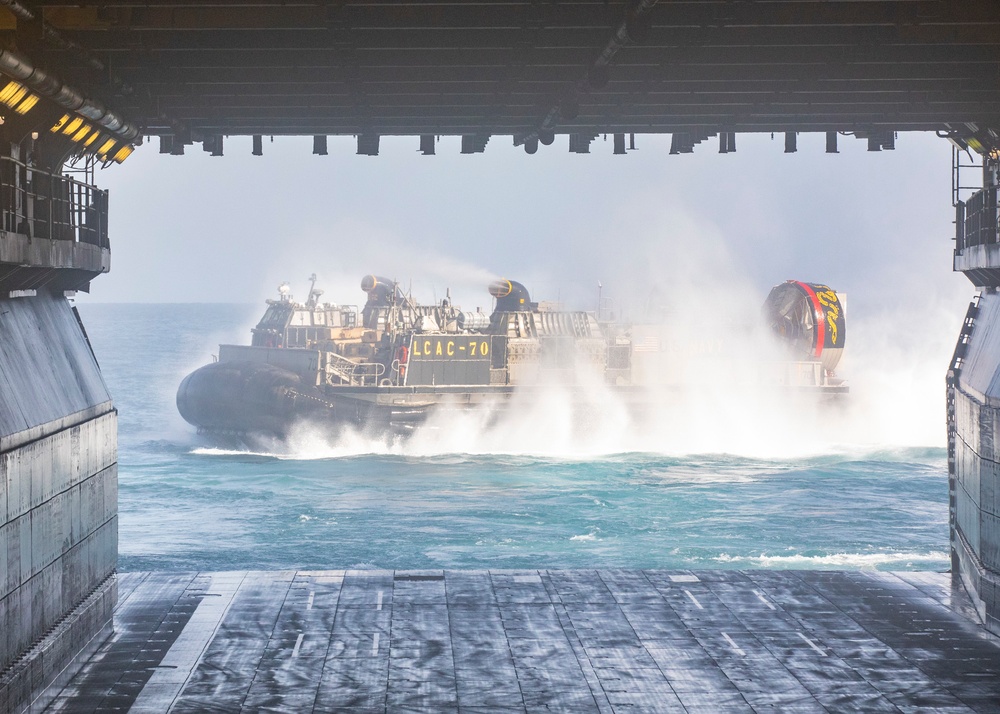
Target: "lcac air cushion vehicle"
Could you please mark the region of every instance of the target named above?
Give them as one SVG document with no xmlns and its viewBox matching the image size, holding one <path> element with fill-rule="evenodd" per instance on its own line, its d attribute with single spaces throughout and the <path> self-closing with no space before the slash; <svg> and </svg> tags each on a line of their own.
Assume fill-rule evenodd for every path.
<svg viewBox="0 0 1000 714">
<path fill-rule="evenodd" d="M 266 312 L 254 329 L 251 345 L 220 345 L 218 359 L 188 375 L 179 386 L 176 403 L 183 418 L 203 432 L 240 435 L 264 434 L 283 435 L 298 421 L 404 432 L 440 409 L 504 408 L 516 395 L 527 402 L 555 384 L 569 390 L 598 382 L 629 404 L 641 405 L 648 396 L 652 361 L 661 361 L 668 327 L 600 322 L 594 313 L 548 309 L 532 301 L 526 287 L 513 280 L 497 280 L 488 286 L 495 303 L 492 313 L 463 311 L 447 299 L 438 304 L 418 304 L 391 279 L 367 274 L 360 283 L 367 299 L 363 307 L 319 302 L 322 291 L 315 288 L 315 276 L 305 303 L 294 302 L 287 284 L 280 286 L 278 300 L 268 300 Z M 765 321 L 788 348 L 788 356 L 770 376 L 776 388 L 790 388 L 825 395 L 845 394 L 847 387 L 832 374 L 845 340 L 845 316 L 839 295 L 825 286 L 790 281 L 773 289 L 765 304 Z"/>
</svg>

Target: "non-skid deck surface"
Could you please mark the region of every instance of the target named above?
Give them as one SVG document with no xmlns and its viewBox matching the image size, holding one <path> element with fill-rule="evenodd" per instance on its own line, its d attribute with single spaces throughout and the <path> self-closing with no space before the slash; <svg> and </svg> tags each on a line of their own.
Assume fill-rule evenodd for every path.
<svg viewBox="0 0 1000 714">
<path fill-rule="evenodd" d="M 629 712 L 943 712 L 1000 711 L 1000 645 L 972 620 L 962 590 L 954 590 L 949 574 L 786 571 L 597 571 L 356 571 L 196 573 L 133 573 L 121 575 L 115 633 L 54 701 L 49 711 L 218 712 Z"/>
</svg>

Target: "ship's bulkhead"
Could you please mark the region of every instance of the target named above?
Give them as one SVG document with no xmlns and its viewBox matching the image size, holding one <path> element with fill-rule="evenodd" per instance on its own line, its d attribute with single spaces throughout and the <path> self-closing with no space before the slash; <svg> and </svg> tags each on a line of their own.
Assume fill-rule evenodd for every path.
<svg viewBox="0 0 1000 714">
<path fill-rule="evenodd" d="M 495 355 L 505 354 L 507 340 L 505 336 L 482 334 L 438 334 L 422 335 L 418 334 L 411 337 L 405 384 L 411 386 L 434 385 L 490 385 Z"/>
</svg>

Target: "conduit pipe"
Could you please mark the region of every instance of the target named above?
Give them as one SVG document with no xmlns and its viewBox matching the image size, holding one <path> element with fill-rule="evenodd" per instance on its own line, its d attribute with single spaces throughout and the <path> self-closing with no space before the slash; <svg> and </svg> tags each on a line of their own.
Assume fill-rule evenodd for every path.
<svg viewBox="0 0 1000 714">
<path fill-rule="evenodd" d="M 620 50 L 639 41 L 643 28 L 644 17 L 656 4 L 658 0 L 637 0 L 628 10 L 617 26 L 608 42 L 588 70 L 586 76 L 576 84 L 574 94 L 587 92 L 591 89 L 600 89 L 607 85 L 608 66 Z M 560 117 L 565 118 L 561 105 L 567 104 L 565 100 L 550 110 L 537 129 L 529 133 L 517 137 L 514 142 L 516 146 L 541 137 L 547 137 L 553 133 Z"/>
<path fill-rule="evenodd" d="M 105 71 L 107 66 L 85 48 L 77 43 L 66 38 L 40 18 L 37 12 L 18 0 L 0 0 L 0 7 L 5 7 L 19 19 L 29 22 L 41 21 L 43 37 L 62 49 L 72 50 L 84 58 L 90 66 L 98 71 Z"/>
<path fill-rule="evenodd" d="M 34 21 L 36 17 L 35 13 L 22 3 L 17 0 L 0 0 L 0 5 L 5 7 L 18 17 L 24 20 L 30 21 Z"/>
<path fill-rule="evenodd" d="M 643 17 L 656 4 L 658 0 L 639 0 L 626 14 L 615 30 L 612 36 L 603 50 L 591 67 L 588 78 L 592 86 L 596 89 L 602 88 L 607 82 L 606 69 L 618 52 L 623 48 L 636 43 L 643 32 Z"/>
<path fill-rule="evenodd" d="M 11 50 L 0 49 L 0 71 L 21 82 L 39 94 L 51 100 L 68 111 L 75 112 L 94 122 L 123 141 L 130 142 L 140 136 L 138 127 L 97 101 L 84 95 L 78 90 L 64 83 L 54 75 L 34 66 L 27 58 Z"/>
</svg>

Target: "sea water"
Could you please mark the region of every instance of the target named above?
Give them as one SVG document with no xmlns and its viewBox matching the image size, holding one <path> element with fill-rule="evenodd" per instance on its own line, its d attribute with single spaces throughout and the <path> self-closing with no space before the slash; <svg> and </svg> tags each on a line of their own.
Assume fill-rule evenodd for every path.
<svg viewBox="0 0 1000 714">
<path fill-rule="evenodd" d="M 553 419 L 513 434 L 478 433 L 476 424 L 456 430 L 457 438 L 441 438 L 449 425 L 432 425 L 436 431 L 406 441 L 349 432 L 333 434 L 303 430 L 288 441 L 254 449 L 204 440 L 178 416 L 173 396 L 183 375 L 210 361 L 220 342 L 246 343 L 260 308 L 252 305 L 141 305 L 82 304 L 79 309 L 119 413 L 119 570 L 174 570 L 396 568 L 809 568 L 946 569 L 948 565 L 947 451 L 940 445 L 831 444 L 829 448 L 775 449 L 767 455 L 721 442 L 711 451 L 664 438 L 639 442 L 589 437 L 582 443 L 545 437 Z"/>
</svg>

